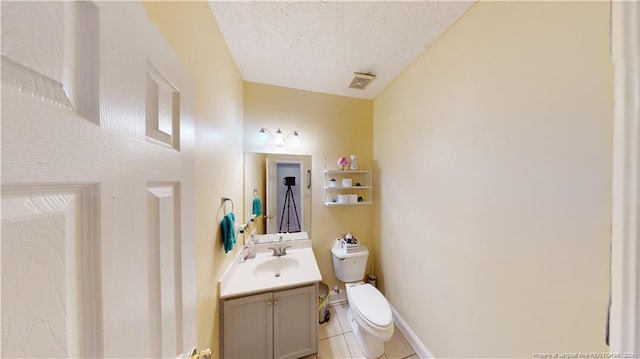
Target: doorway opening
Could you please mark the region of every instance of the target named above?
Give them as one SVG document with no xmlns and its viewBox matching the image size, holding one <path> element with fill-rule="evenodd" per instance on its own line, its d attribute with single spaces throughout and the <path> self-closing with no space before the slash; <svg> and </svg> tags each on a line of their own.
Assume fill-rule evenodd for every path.
<svg viewBox="0 0 640 359">
<path fill-rule="evenodd" d="M 278 233 L 291 233 L 300 232 L 303 227 L 302 218 L 303 220 L 302 192 L 301 188 L 302 182 L 302 164 L 298 162 L 276 162 L 277 204 L 278 211 L 277 213 Z"/>
</svg>

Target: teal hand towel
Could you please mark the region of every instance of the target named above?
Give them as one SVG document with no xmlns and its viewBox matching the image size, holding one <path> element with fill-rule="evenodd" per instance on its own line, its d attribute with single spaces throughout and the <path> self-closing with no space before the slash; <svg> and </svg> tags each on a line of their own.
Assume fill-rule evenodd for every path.
<svg viewBox="0 0 640 359">
<path fill-rule="evenodd" d="M 252 214 L 256 216 L 260 216 L 262 213 L 262 208 L 260 199 L 256 197 L 253 201 L 253 209 Z"/>
<path fill-rule="evenodd" d="M 222 235 L 224 246 L 225 254 L 232 250 L 234 246 L 236 241 L 235 234 L 235 216 L 232 211 L 224 216 L 221 223 Z"/>
</svg>

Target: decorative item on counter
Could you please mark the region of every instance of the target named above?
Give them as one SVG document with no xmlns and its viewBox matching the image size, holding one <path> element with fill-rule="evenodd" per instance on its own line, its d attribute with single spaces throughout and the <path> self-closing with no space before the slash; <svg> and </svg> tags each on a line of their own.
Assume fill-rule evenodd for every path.
<svg viewBox="0 0 640 359">
<path fill-rule="evenodd" d="M 329 181 L 329 185 L 327 186 L 332 187 L 336 187 L 336 180 L 335 178 L 331 178 Z"/>
<path fill-rule="evenodd" d="M 350 165 L 350 170 L 357 170 L 357 159 L 356 155 L 351 155 L 350 158 L 351 158 Z"/>
<path fill-rule="evenodd" d="M 241 261 L 246 261 L 246 260 L 255 258 L 256 254 L 256 247 L 252 244 L 246 244 L 243 248 L 243 253 L 241 259 Z"/>
<path fill-rule="evenodd" d="M 339 194 L 338 197 L 338 203 L 348 203 L 348 199 L 349 199 L 347 194 Z"/>
<path fill-rule="evenodd" d="M 355 194 L 348 194 L 348 202 L 351 203 L 356 203 L 357 201 L 357 197 L 359 197 Z"/>
<path fill-rule="evenodd" d="M 360 187 L 358 186 L 362 186 L 360 182 L 356 182 L 355 186 Z"/>
<path fill-rule="evenodd" d="M 349 165 L 349 159 L 345 156 L 343 156 L 338 159 L 338 164 L 341 169 L 341 170 L 345 170 Z"/>
<path fill-rule="evenodd" d="M 352 187 L 352 179 L 350 178 L 343 178 L 342 181 L 342 186 L 345 187 Z"/>
<path fill-rule="evenodd" d="M 364 202 L 364 198 L 362 196 L 358 196 L 357 201 L 358 202 Z"/>
</svg>

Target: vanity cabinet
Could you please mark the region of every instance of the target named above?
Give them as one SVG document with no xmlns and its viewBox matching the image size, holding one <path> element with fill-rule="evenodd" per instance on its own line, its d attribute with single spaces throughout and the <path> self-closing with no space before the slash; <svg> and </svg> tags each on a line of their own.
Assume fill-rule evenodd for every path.
<svg viewBox="0 0 640 359">
<path fill-rule="evenodd" d="M 269 292 L 223 300 L 221 310 L 222 334 L 222 358 L 298 358 L 317 353 L 317 284 L 295 288 Z"/>
<path fill-rule="evenodd" d="M 324 202 L 325 206 L 362 205 L 367 205 L 372 203 L 372 191 L 373 187 L 372 180 L 372 172 L 369 170 L 324 170 Z M 345 183 L 350 181 L 352 183 Z"/>
</svg>

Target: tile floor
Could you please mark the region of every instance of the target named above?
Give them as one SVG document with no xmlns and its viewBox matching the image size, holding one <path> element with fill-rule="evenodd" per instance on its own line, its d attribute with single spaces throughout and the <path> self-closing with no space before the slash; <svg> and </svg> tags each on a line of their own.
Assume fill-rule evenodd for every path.
<svg viewBox="0 0 640 359">
<path fill-rule="evenodd" d="M 331 315 L 331 321 L 321 324 L 318 329 L 318 335 L 319 343 L 317 355 L 309 356 L 303 359 L 331 359 L 366 358 L 359 348 L 347 318 L 348 303 L 337 304 L 330 307 Z M 417 359 L 418 357 L 396 326 L 391 341 L 385 342 L 385 354 L 378 359 Z"/>
</svg>

